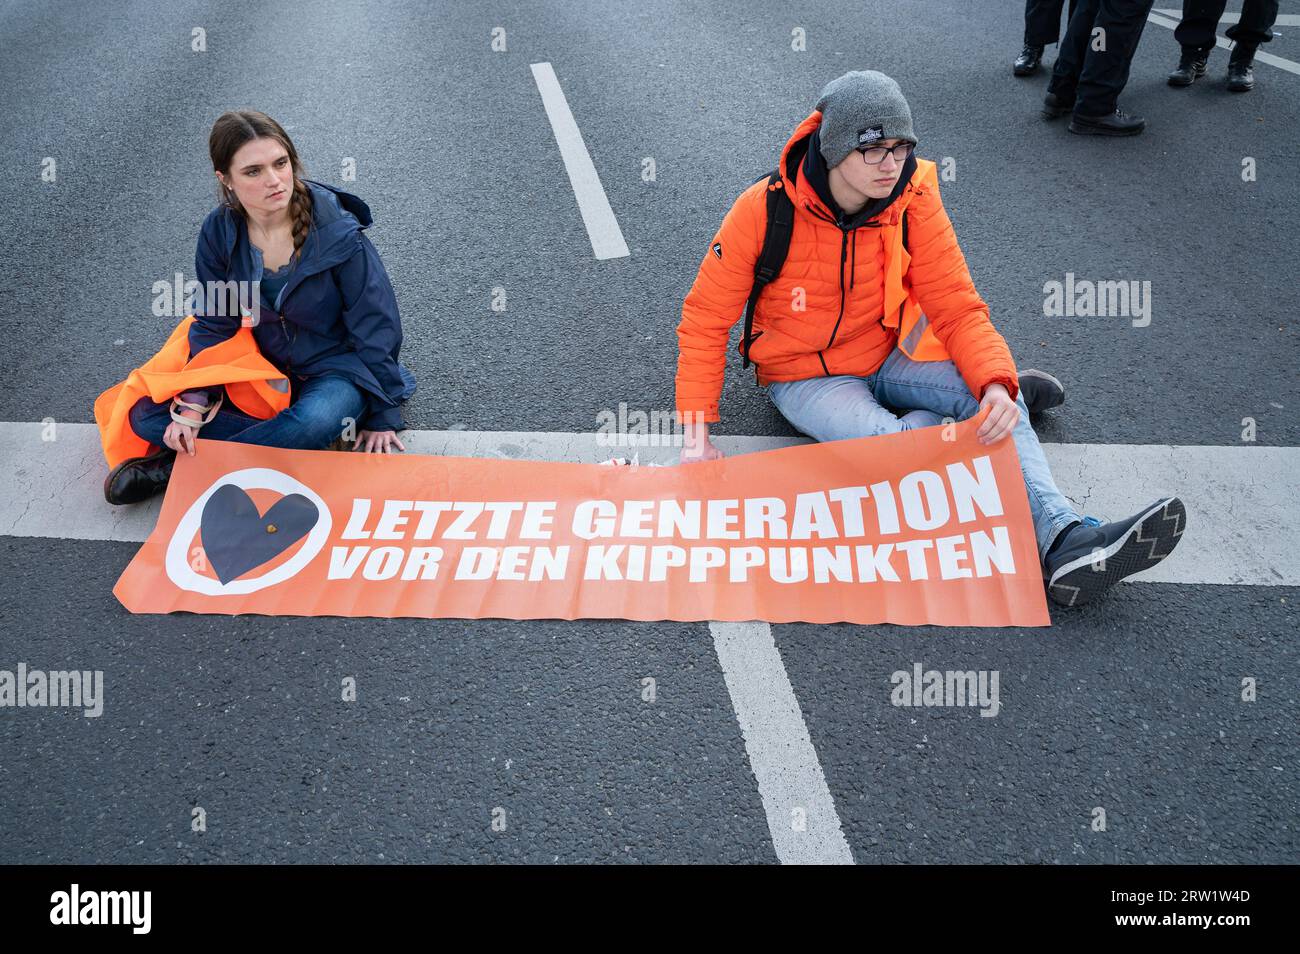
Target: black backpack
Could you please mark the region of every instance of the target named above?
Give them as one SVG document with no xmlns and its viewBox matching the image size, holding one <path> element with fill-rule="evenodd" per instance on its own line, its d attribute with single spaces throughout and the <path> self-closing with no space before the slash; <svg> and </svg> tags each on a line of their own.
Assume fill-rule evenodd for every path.
<svg viewBox="0 0 1300 954">
<path fill-rule="evenodd" d="M 756 304 L 763 289 L 779 275 L 787 257 L 793 230 L 794 206 L 785 189 L 778 169 L 761 178 L 767 178 L 766 207 L 767 218 L 762 248 L 756 261 L 754 282 L 746 304 L 742 348 L 743 368 L 748 369 L 751 363 L 749 356 L 751 345 L 763 332 L 753 335 L 753 322 Z M 908 223 L 906 209 L 902 217 L 902 239 L 904 248 L 908 249 Z"/>
</svg>

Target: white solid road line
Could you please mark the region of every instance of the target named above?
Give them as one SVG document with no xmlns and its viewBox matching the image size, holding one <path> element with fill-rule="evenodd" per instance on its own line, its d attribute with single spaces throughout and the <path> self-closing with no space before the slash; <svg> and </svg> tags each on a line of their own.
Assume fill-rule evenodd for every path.
<svg viewBox="0 0 1300 954">
<path fill-rule="evenodd" d="M 1300 75 L 1300 64 L 1268 52 L 1261 48 L 1255 52 L 1254 61 L 1271 65 L 1296 75 Z M 1149 21 L 1172 30 L 1178 26 L 1182 12 L 1175 10 L 1163 10 L 1158 12 L 1152 11 L 1148 16 Z M 1216 36 L 1216 46 L 1229 51 L 1232 47 L 1232 42 L 1221 36 Z M 1279 26 L 1285 20 L 1295 20 L 1300 23 L 1300 17 L 1278 16 Z M 1226 16 L 1224 22 L 1235 22 L 1240 15 L 1235 13 L 1229 21 Z M 1170 14 L 1172 18 L 1160 14 Z"/>
<path fill-rule="evenodd" d="M 767 622 L 726 623 L 710 622 L 710 630 L 762 800 L 777 857 L 784 864 L 851 864 L 855 863 L 799 705 Z"/>
<path fill-rule="evenodd" d="M 581 134 L 551 64 L 544 62 L 530 65 L 576 198 L 596 259 L 603 260 L 629 256 L 629 250 Z"/>
<path fill-rule="evenodd" d="M 1188 527 L 1172 557 L 1131 579 L 1136 583 L 1300 585 L 1300 506 L 1300 447 L 1043 444 L 1044 450 L 1059 487 L 1081 512 L 1107 520 L 1128 517 L 1163 495 L 1180 495 L 1188 508 Z M 0 485 L 10 489 L 0 502 L 0 535 L 143 542 L 156 521 L 159 500 L 131 507 L 111 507 L 103 501 L 101 486 L 106 471 L 95 427 L 89 424 L 54 424 L 53 441 L 46 424 L 0 422 Z M 402 438 L 411 453 L 474 457 L 591 462 L 636 456 L 642 464 L 675 462 L 678 450 L 670 446 L 632 448 L 606 445 L 598 433 L 452 431 L 407 431 Z M 727 454 L 742 454 L 800 443 L 798 438 L 717 436 L 716 444 Z"/>
</svg>

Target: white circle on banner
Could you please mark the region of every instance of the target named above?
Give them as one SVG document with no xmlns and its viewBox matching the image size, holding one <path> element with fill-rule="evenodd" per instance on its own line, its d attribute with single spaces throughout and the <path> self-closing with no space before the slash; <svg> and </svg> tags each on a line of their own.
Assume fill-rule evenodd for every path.
<svg viewBox="0 0 1300 954">
<path fill-rule="evenodd" d="M 291 578 L 310 562 L 322 549 L 332 526 L 332 517 L 323 499 L 303 483 L 281 472 L 267 468 L 250 468 L 223 475 L 196 499 L 179 522 L 166 550 L 165 569 L 168 577 L 180 589 L 210 596 L 245 595 Z M 195 572 L 188 560 L 190 544 L 200 529 L 203 511 L 208 500 L 217 490 L 228 484 L 244 490 L 262 489 L 279 492 L 284 496 L 297 493 L 305 497 L 316 506 L 319 517 L 300 549 L 293 557 L 260 577 L 233 580 L 226 584 Z"/>
</svg>

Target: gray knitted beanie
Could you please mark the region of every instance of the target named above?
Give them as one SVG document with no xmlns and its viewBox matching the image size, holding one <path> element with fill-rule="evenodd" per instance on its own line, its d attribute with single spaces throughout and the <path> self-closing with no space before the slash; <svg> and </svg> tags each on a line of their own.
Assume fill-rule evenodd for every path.
<svg viewBox="0 0 1300 954">
<path fill-rule="evenodd" d="M 909 106 L 897 82 L 880 71 L 868 70 L 849 72 L 828 83 L 822 91 L 816 107 L 823 115 L 819 135 L 821 152 L 829 167 L 836 166 L 853 151 L 881 140 L 896 138 L 916 143 Z"/>
</svg>

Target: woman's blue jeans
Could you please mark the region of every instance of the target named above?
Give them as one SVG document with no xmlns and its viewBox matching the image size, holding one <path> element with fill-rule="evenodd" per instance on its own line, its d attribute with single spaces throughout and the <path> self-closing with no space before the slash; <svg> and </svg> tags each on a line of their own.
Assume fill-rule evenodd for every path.
<svg viewBox="0 0 1300 954">
<path fill-rule="evenodd" d="M 767 394 L 785 418 L 801 432 L 818 441 L 832 441 L 892 433 L 942 424 L 945 418 L 962 421 L 977 414 L 980 405 L 951 361 L 913 361 L 896 348 L 876 372 L 867 376 L 828 376 L 789 382 L 771 382 Z M 1021 416 L 1011 435 L 1017 448 L 1041 559 L 1064 526 L 1083 518 L 1056 486 L 1022 398 L 1017 398 Z M 905 411 L 899 417 L 890 411 L 890 407 Z"/>
<path fill-rule="evenodd" d="M 293 449 L 323 449 L 335 441 L 349 424 L 358 420 L 366 405 L 363 393 L 346 378 L 335 374 L 326 374 L 299 382 L 292 402 L 287 409 L 267 420 L 252 417 L 237 409 L 227 397 L 214 418 L 199 430 L 199 438 Z M 140 399 L 131 410 L 129 416 L 131 427 L 138 436 L 159 447 L 163 446 L 163 435 L 170 422 L 170 401 L 158 404 L 146 396 Z"/>
</svg>

